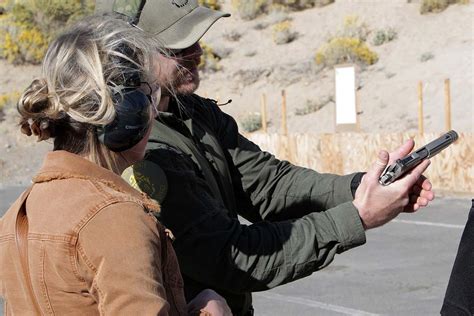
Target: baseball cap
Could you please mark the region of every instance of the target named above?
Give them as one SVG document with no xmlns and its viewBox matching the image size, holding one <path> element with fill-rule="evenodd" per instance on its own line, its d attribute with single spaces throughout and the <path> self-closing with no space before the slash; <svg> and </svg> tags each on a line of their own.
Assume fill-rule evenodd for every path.
<svg viewBox="0 0 474 316">
<path fill-rule="evenodd" d="M 127 16 L 133 24 L 144 31 L 157 37 L 167 49 L 183 49 L 191 46 L 199 40 L 216 21 L 222 17 L 229 17 L 230 14 L 210 9 L 199 5 L 197 0 L 96 0 L 96 13 L 99 14 L 115 12 Z"/>
</svg>

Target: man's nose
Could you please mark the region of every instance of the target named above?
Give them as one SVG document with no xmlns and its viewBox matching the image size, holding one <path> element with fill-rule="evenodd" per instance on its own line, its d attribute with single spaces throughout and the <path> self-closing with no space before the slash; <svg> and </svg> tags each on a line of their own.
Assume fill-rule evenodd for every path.
<svg viewBox="0 0 474 316">
<path fill-rule="evenodd" d="M 189 47 L 183 50 L 182 55 L 184 57 L 193 57 L 191 58 L 201 57 L 203 53 L 203 51 L 198 41 L 196 43 Z"/>
</svg>

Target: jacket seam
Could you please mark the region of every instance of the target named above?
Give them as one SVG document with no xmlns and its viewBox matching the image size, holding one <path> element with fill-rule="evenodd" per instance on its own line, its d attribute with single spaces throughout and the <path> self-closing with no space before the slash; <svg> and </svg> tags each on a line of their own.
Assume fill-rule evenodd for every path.
<svg viewBox="0 0 474 316">
<path fill-rule="evenodd" d="M 78 251 L 77 248 L 78 246 L 76 242 L 74 245 L 74 247 L 69 248 L 69 258 L 72 270 L 73 273 L 78 280 L 83 283 L 87 286 L 86 280 L 84 278 L 79 272 L 78 264 L 77 251 Z"/>
<path fill-rule="evenodd" d="M 132 200 L 118 199 L 115 197 L 101 203 L 97 209 L 95 208 L 88 213 L 80 223 L 76 225 L 75 232 L 79 235 L 82 230 L 87 224 L 105 208 L 114 204 L 123 203 L 127 202 L 128 203 L 132 203 L 136 204 L 144 209 L 144 212 L 146 212 L 146 207 L 137 201 Z M 84 248 L 82 247 L 78 237 L 76 247 L 79 253 L 84 260 L 88 263 L 88 267 L 95 273 L 97 273 L 97 270 L 87 257 Z"/>
<path fill-rule="evenodd" d="M 45 301 L 47 310 L 48 310 L 49 314 L 54 315 L 56 315 L 55 314 L 52 308 L 51 303 L 48 292 L 45 280 L 45 276 L 44 275 L 45 271 L 44 267 L 45 261 L 45 250 L 44 243 L 42 243 L 41 246 L 41 253 L 40 257 L 41 263 L 40 277 L 39 275 L 40 281 L 41 293 Z"/>
<path fill-rule="evenodd" d="M 91 219 L 97 215 L 100 211 L 109 206 L 113 204 L 124 202 L 131 202 L 136 204 L 145 209 L 146 207 L 141 203 L 135 199 L 131 198 L 121 197 L 117 197 L 113 196 L 97 204 L 93 207 L 91 209 L 73 229 L 75 234 L 79 234 L 82 229 L 89 223 Z"/>
<path fill-rule="evenodd" d="M 77 252 L 81 257 L 86 265 L 94 274 L 94 278 L 90 289 L 96 289 L 99 296 L 98 307 L 102 314 L 103 312 L 103 307 L 101 298 L 105 297 L 99 286 L 96 278 L 98 269 L 95 266 L 90 260 L 87 255 L 79 240 L 76 246 Z M 99 208 L 89 212 L 87 216 L 87 220 L 80 221 L 85 223 L 78 229 L 77 234 L 79 234 L 82 229 L 97 215 L 105 208 L 111 205 L 124 202 L 129 202 L 134 203 L 145 209 L 145 206 L 141 204 L 137 201 L 132 200 L 120 199 L 114 197 L 102 203 L 103 205 Z M 84 282 L 84 278 L 83 280 L 80 276 L 79 279 L 80 281 Z M 78 263 L 76 259 L 76 266 Z"/>
<path fill-rule="evenodd" d="M 77 238 L 76 236 L 68 234 L 61 234 L 55 235 L 51 234 L 35 233 L 29 233 L 28 236 L 28 240 L 35 240 L 53 242 L 61 243 L 70 244 L 74 243 Z"/>
<path fill-rule="evenodd" d="M 77 251 L 81 257 L 84 261 L 87 267 L 95 274 L 97 273 L 97 268 L 93 265 L 92 261 L 91 263 L 90 261 L 85 253 L 85 251 L 81 245 L 79 243 L 77 246 Z"/>
<path fill-rule="evenodd" d="M 7 234 L 9 235 L 0 236 L 0 244 L 6 242 L 13 240 L 14 240 L 14 235 L 12 234 Z"/>
</svg>

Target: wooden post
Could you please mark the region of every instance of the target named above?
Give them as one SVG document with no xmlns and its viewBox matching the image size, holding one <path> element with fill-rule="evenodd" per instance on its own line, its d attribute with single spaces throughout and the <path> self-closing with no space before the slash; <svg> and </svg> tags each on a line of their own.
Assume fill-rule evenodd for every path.
<svg viewBox="0 0 474 316">
<path fill-rule="evenodd" d="M 356 87 L 355 94 L 356 112 L 356 122 L 355 126 L 356 132 L 360 132 L 360 122 L 359 117 L 360 113 L 359 100 L 359 91 Z"/>
<path fill-rule="evenodd" d="M 423 135 L 424 133 L 423 118 L 423 84 L 421 80 L 418 85 L 418 96 L 419 100 L 418 105 L 418 131 L 420 135 Z"/>
<path fill-rule="evenodd" d="M 450 79 L 446 79 L 445 82 L 445 127 L 446 131 L 450 131 L 451 129 L 451 104 L 450 85 Z"/>
<path fill-rule="evenodd" d="M 282 134 L 286 136 L 287 134 L 288 136 L 287 121 L 287 112 L 286 95 L 286 91 L 284 90 L 282 90 L 282 121 L 281 126 Z"/>
<path fill-rule="evenodd" d="M 266 108 L 267 104 L 266 95 L 264 92 L 261 97 L 261 119 L 263 132 L 267 133 L 267 115 Z"/>
</svg>

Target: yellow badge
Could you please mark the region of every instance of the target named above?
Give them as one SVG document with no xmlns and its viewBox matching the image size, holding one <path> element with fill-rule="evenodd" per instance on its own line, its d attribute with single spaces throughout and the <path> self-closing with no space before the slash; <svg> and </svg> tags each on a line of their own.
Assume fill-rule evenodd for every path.
<svg viewBox="0 0 474 316">
<path fill-rule="evenodd" d="M 168 185 L 166 176 L 163 170 L 156 163 L 145 160 L 140 162 L 139 162 L 128 168 L 122 173 L 122 177 L 133 187 L 139 191 L 146 193 L 151 198 L 155 200 L 161 204 L 166 197 Z"/>
</svg>

